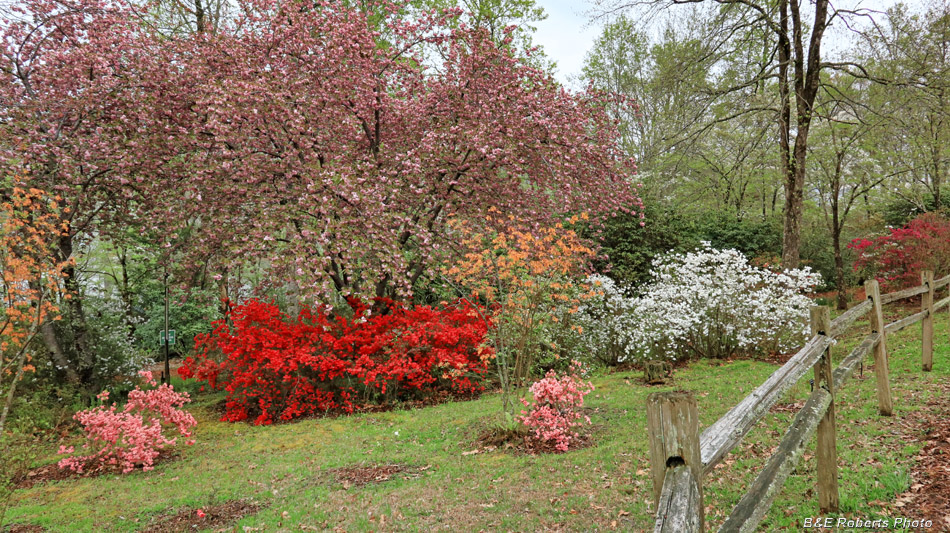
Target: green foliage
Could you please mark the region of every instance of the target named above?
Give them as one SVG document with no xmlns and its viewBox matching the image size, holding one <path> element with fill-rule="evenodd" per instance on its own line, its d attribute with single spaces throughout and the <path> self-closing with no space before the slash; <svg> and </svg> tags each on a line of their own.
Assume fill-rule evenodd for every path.
<svg viewBox="0 0 950 533">
<path fill-rule="evenodd" d="M 638 216 L 620 215 L 607 221 L 603 233 L 598 236 L 601 253 L 609 259 L 595 263 L 595 268 L 601 272 L 607 271 L 612 279 L 636 288 L 649 281 L 652 261 L 659 256 L 671 252 L 684 252 L 696 248 L 701 241 L 709 241 L 714 248 L 738 250 L 751 258 L 772 258 L 781 254 L 782 231 L 781 222 L 777 217 L 767 220 L 739 219 L 727 213 L 707 211 L 692 215 L 684 214 L 674 206 L 647 202 L 642 228 Z"/>
<path fill-rule="evenodd" d="M 601 254 L 606 257 L 593 265 L 597 271 L 609 273 L 610 277 L 626 285 L 639 286 L 649 281 L 652 262 L 655 258 L 672 250 L 685 251 L 694 247 L 701 240 L 696 234 L 694 226 L 674 209 L 653 203 L 645 203 L 645 219 L 641 220 L 638 215 L 621 214 L 606 221 L 602 234 L 596 236 L 599 241 Z"/>
<path fill-rule="evenodd" d="M 545 20 L 547 16 L 544 9 L 534 0 L 414 0 L 407 3 L 407 11 L 412 12 L 413 8 L 429 10 L 435 9 L 440 11 L 458 7 L 464 12 L 457 22 L 467 24 L 472 27 L 482 28 L 488 31 L 493 41 L 512 50 L 518 56 L 522 57 L 528 64 L 544 69 L 550 69 L 554 63 L 537 51 L 529 55 L 524 52 L 529 48 L 537 46 L 533 41 L 533 35 L 536 30 L 536 23 Z"/>
<path fill-rule="evenodd" d="M 835 262 L 831 236 L 826 229 L 820 226 L 807 225 L 802 228 L 801 259 L 802 266 L 808 266 L 821 275 L 822 283 L 815 289 L 819 292 L 835 288 Z M 851 269 L 845 265 L 846 282 L 851 279 Z M 852 253 L 848 253 L 849 258 Z"/>
<path fill-rule="evenodd" d="M 888 226 L 895 227 L 900 227 L 905 225 L 911 220 L 924 213 L 934 211 L 938 209 L 935 199 L 935 195 L 931 193 L 923 194 L 922 203 L 915 201 L 903 196 L 892 197 L 883 207 L 883 217 L 884 221 Z M 950 194 L 950 187 L 942 188 L 942 197 L 945 198 Z"/>
<path fill-rule="evenodd" d="M 82 367 L 83 386 L 85 391 L 100 390 L 123 383 L 130 383 L 133 375 L 151 362 L 151 358 L 144 352 L 136 348 L 121 314 L 106 301 L 93 297 L 86 297 L 84 302 L 86 306 L 85 311 L 84 330 L 77 329 L 78 322 L 71 309 L 67 308 L 61 315 L 63 319 L 52 324 L 67 361 L 82 361 L 81 354 L 76 353 L 77 338 L 82 330 L 83 340 L 90 353 L 86 365 Z M 68 382 L 61 376 L 61 370 L 51 365 L 37 365 L 40 380 L 55 383 L 64 383 Z"/>
<path fill-rule="evenodd" d="M 709 241 L 713 248 L 724 249 L 736 249 L 750 258 L 780 256 L 782 244 L 782 229 L 781 220 L 775 218 L 766 220 L 744 219 L 738 219 L 732 214 L 721 212 L 706 212 L 698 217 L 696 234 L 699 240 Z"/>
<path fill-rule="evenodd" d="M 30 435 L 56 430 L 70 424 L 73 413 L 84 407 L 81 391 L 66 385 L 61 385 L 51 378 L 51 374 L 48 369 L 41 366 L 36 372 L 25 374 L 21 391 L 16 397 L 12 405 L 6 429 L 15 434 Z"/>
<path fill-rule="evenodd" d="M 190 354 L 194 346 L 194 338 L 197 334 L 210 332 L 212 321 L 221 318 L 220 306 L 215 291 L 209 290 L 194 289 L 187 291 L 179 287 L 169 289 L 169 329 L 176 330 L 176 343 L 169 346 L 169 353 L 183 355 Z M 135 327 L 135 341 L 138 349 L 164 357 L 163 346 L 160 342 L 160 334 L 164 328 L 164 291 L 160 282 L 155 282 L 137 294 L 137 308 L 141 310 L 142 322 Z"/>
</svg>

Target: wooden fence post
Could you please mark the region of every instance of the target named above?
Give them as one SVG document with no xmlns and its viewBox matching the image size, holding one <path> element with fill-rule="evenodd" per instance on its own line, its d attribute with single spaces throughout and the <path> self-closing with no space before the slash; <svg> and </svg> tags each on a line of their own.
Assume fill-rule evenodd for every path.
<svg viewBox="0 0 950 533">
<path fill-rule="evenodd" d="M 878 401 L 880 414 L 884 416 L 891 416 L 893 412 L 893 405 L 889 381 L 889 374 L 886 343 L 886 334 L 881 301 L 879 284 L 876 280 L 872 279 L 865 282 L 866 297 L 872 301 L 873 307 L 870 318 L 872 333 L 880 334 L 880 339 L 874 350 L 875 369 Z"/>
<path fill-rule="evenodd" d="M 821 513 L 837 512 L 839 507 L 838 475 L 837 468 L 836 435 L 833 374 L 830 347 L 823 352 L 814 366 L 815 382 L 815 387 L 824 387 L 832 396 L 829 406 L 819 423 L 817 430 L 816 456 L 817 460 L 817 478 L 819 505 Z M 830 309 L 825 306 L 816 306 L 811 309 L 811 327 L 812 335 L 828 335 L 830 328 Z"/>
<path fill-rule="evenodd" d="M 697 403 L 692 393 L 671 391 L 650 394 L 647 399 L 647 426 L 650 445 L 651 472 L 653 481 L 655 502 L 659 505 L 664 482 L 668 469 L 684 464 L 689 469 L 698 489 L 699 532 L 704 528 L 702 489 L 703 466 L 701 460 Z"/>
<path fill-rule="evenodd" d="M 922 320 L 922 367 L 923 371 L 931 371 L 933 366 L 933 343 L 934 331 L 933 327 L 934 301 L 934 272 L 925 270 L 921 274 L 921 281 L 923 286 L 927 287 L 928 291 L 922 294 L 921 301 L 921 311 L 928 311 L 927 315 Z"/>
</svg>

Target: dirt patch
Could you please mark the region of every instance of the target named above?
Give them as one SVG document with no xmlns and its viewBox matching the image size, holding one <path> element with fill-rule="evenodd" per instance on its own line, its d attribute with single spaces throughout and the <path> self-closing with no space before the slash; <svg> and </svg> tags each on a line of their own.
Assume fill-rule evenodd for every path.
<svg viewBox="0 0 950 533">
<path fill-rule="evenodd" d="M 944 380 L 938 384 L 942 393 L 935 394 L 928 400 L 927 405 L 907 420 L 917 434 L 917 439 L 922 448 L 915 460 L 911 475 L 912 483 L 909 491 L 898 496 L 894 505 L 900 516 L 932 520 L 934 531 L 950 531 L 950 381 Z"/>
<path fill-rule="evenodd" d="M 164 362 L 164 351 L 161 354 L 157 356 L 157 361 L 143 370 L 151 371 L 155 379 L 161 382 L 161 380 L 164 376 L 165 365 Z M 178 376 L 178 369 L 182 366 L 183 360 L 180 356 L 173 353 L 170 356 L 169 365 L 171 376 Z"/>
<path fill-rule="evenodd" d="M 7 533 L 42 533 L 46 531 L 43 527 L 36 525 L 12 524 L 3 530 Z"/>
<path fill-rule="evenodd" d="M 217 505 L 199 508 L 186 508 L 173 515 L 162 517 L 158 517 L 142 531 L 146 533 L 176 533 L 208 529 L 224 528 L 243 517 L 258 512 L 261 508 L 259 504 L 241 500 L 236 500 Z"/>
<path fill-rule="evenodd" d="M 14 480 L 15 489 L 28 489 L 38 484 L 63 480 L 98 477 L 105 475 L 124 475 L 120 467 L 115 466 L 78 473 L 72 470 L 60 468 L 55 462 L 29 471 Z M 170 463 L 180 458 L 180 454 L 174 450 L 163 450 L 153 464 L 157 465 Z"/>
<path fill-rule="evenodd" d="M 343 486 L 345 490 L 353 486 L 358 487 L 374 483 L 381 483 L 392 479 L 397 476 L 404 479 L 418 477 L 422 472 L 429 470 L 431 466 L 418 467 L 396 464 L 386 464 L 384 465 L 359 465 L 335 469 L 330 471 Z"/>
</svg>

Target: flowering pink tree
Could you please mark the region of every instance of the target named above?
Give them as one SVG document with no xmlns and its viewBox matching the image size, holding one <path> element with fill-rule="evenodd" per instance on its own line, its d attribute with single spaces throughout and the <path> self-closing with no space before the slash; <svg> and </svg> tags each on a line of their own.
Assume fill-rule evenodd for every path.
<svg viewBox="0 0 950 533">
<path fill-rule="evenodd" d="M 295 0 L 240 0 L 232 20 L 221 22 L 213 32 L 171 36 L 158 35 L 144 10 L 131 8 L 124 0 L 25 0 L 18 5 L 22 19 L 4 25 L 2 104 L 5 121 L 0 157 L 7 164 L 29 167 L 40 189 L 61 191 L 72 209 L 69 232 L 57 252 L 71 257 L 75 239 L 131 223 L 165 247 L 187 251 L 191 258 L 223 274 L 228 265 L 260 259 L 294 277 L 313 294 L 335 291 L 376 296 L 408 294 L 416 280 L 435 273 L 434 264 L 450 255 L 449 218 L 483 217 L 492 207 L 531 227 L 550 226 L 567 212 L 586 210 L 596 219 L 622 208 L 639 209 L 630 179 L 635 165 L 620 151 L 616 126 L 605 110 L 610 97 L 596 92 L 571 93 L 512 53 L 509 41 L 497 45 L 487 32 L 456 22 L 457 12 L 405 15 L 396 2 L 299 2 Z M 75 298 L 76 353 L 85 354 L 81 300 Z"/>
<path fill-rule="evenodd" d="M 95 236 L 106 238 L 125 234 L 113 229 L 139 223 L 159 205 L 155 192 L 163 190 L 156 177 L 182 173 L 181 136 L 191 133 L 181 127 L 189 101 L 173 98 L 172 86 L 181 81 L 172 67 L 179 50 L 175 43 L 158 40 L 124 0 L 26 0 L 10 5 L 11 16 L 0 25 L 0 163 L 5 169 L 27 176 L 27 185 L 60 199 L 60 216 L 56 222 L 64 230 L 49 247 L 50 261 L 65 266 L 62 271 L 67 298 L 62 307 L 73 335 L 60 339 L 48 320 L 41 327 L 41 336 L 57 366 L 71 383 L 85 385 L 91 395 L 97 362 L 86 320 L 77 273 L 72 260 L 79 245 Z M 0 190 L 6 198 L 9 190 Z"/>
<path fill-rule="evenodd" d="M 203 115 L 193 148 L 195 174 L 187 183 L 192 198 L 202 198 L 203 240 L 246 257 L 264 256 L 274 265 L 287 267 L 314 292 L 334 291 L 382 296 L 404 293 L 448 252 L 448 218 L 484 216 L 493 208 L 538 225 L 583 208 L 598 216 L 638 204 L 630 178 L 635 166 L 619 150 L 615 125 L 605 112 L 606 95 L 592 93 L 572 94 L 492 41 L 487 32 L 449 23 L 454 14 L 432 14 L 405 21 L 394 2 L 372 2 L 365 12 L 335 2 L 319 2 L 311 7 L 288 9 L 290 2 L 249 2 L 240 21 L 195 44 L 203 51 L 188 58 L 191 76 L 205 81 L 193 96 L 195 110 Z M 182 218 L 194 214 L 193 205 L 182 205 Z"/>
</svg>

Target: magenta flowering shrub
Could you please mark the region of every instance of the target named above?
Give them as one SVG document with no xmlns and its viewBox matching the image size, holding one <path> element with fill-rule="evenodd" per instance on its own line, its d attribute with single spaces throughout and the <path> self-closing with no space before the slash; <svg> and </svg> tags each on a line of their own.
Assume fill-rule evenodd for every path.
<svg viewBox="0 0 950 533">
<path fill-rule="evenodd" d="M 522 402 L 528 409 L 517 419 L 531 430 L 530 435 L 537 443 L 552 444 L 557 451 L 566 452 L 579 435 L 574 428 L 582 424 L 581 417 L 590 425 L 590 417 L 582 416 L 579 411 L 583 406 L 584 397 L 593 390 L 593 385 L 580 377 L 580 362 L 574 361 L 567 374 L 559 376 L 552 370 L 547 373 L 544 378 L 534 383 L 529 390 L 533 397 L 533 405 L 522 398 Z"/>
<path fill-rule="evenodd" d="M 137 386 L 129 393 L 128 402 L 120 411 L 115 403 L 108 408 L 104 405 L 76 413 L 73 418 L 83 426 L 87 441 L 82 448 L 93 451 L 91 454 L 68 457 L 59 461 L 58 467 L 82 473 L 88 467 L 93 471 L 116 465 L 126 474 L 140 465 L 144 471 L 151 470 L 155 460 L 163 449 L 176 443 L 177 437 L 166 437 L 165 428 L 172 428 L 185 437 L 191 437 L 191 429 L 197 425 L 195 418 L 181 407 L 192 400 L 186 392 L 176 392 L 171 385 L 163 384 L 154 389 L 142 390 Z M 150 371 L 139 372 L 149 385 L 157 384 Z M 60 446 L 59 454 L 69 454 L 75 452 L 74 447 Z M 108 399 L 109 393 L 105 390 L 96 397 L 103 401 Z"/>
</svg>

